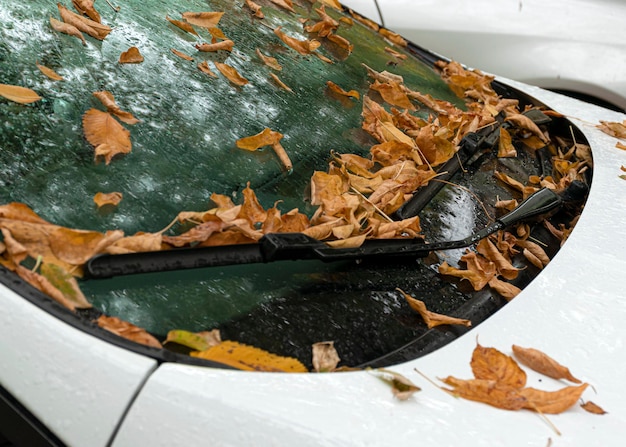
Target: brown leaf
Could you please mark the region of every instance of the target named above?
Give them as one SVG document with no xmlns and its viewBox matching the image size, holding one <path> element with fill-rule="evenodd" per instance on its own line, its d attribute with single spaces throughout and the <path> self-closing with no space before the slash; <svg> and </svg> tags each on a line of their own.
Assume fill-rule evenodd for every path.
<svg viewBox="0 0 626 447">
<path fill-rule="evenodd" d="M 327 81 L 327 84 L 326 82 L 328 88 L 331 92 L 339 95 L 348 97 L 352 97 L 359 101 L 360 98 L 360 94 L 356 90 L 352 90 L 348 91 L 344 90 L 332 81 Z"/>
<path fill-rule="evenodd" d="M 348 53 L 349 54 L 351 54 L 354 48 L 354 45 L 350 43 L 351 42 L 341 36 L 332 33 L 327 36 L 326 35 L 327 41 L 328 40 L 341 48 L 345 49 Z"/>
<path fill-rule="evenodd" d="M 198 36 L 198 34 L 190 23 L 183 21 L 172 19 L 167 16 L 166 15 L 166 19 L 172 24 L 182 30 L 188 33 Z"/>
<path fill-rule="evenodd" d="M 163 237 L 161 233 L 151 233 L 139 232 L 131 236 L 128 236 L 118 239 L 104 249 L 105 252 L 111 254 L 120 254 L 162 250 Z"/>
<path fill-rule="evenodd" d="M 205 52 L 209 52 L 226 51 L 231 52 L 234 46 L 234 42 L 228 39 L 222 41 L 210 44 L 204 43 L 200 44 L 196 44 L 195 47 L 198 51 Z"/>
<path fill-rule="evenodd" d="M 336 369 L 340 359 L 332 341 L 328 341 L 324 342 L 319 342 L 312 345 L 312 361 L 313 367 L 316 372 L 330 372 Z"/>
<path fill-rule="evenodd" d="M 50 249 L 55 256 L 62 261 L 74 265 L 81 265 L 96 254 L 103 252 L 105 248 L 117 241 L 123 237 L 123 232 L 119 230 L 108 231 L 104 233 L 93 231 L 80 230 L 57 226 L 53 229 L 48 229 L 49 235 L 49 245 Z"/>
<path fill-rule="evenodd" d="M 470 365 L 474 375 L 478 379 L 495 381 L 500 385 L 516 389 L 522 389 L 526 384 L 526 373 L 522 370 L 514 359 L 494 348 L 488 347 L 484 347 L 477 343 L 473 353 Z"/>
<path fill-rule="evenodd" d="M 105 193 L 97 192 L 93 199 L 97 207 L 100 208 L 104 206 L 117 206 L 121 201 L 123 197 L 122 193 L 118 192 Z"/>
<path fill-rule="evenodd" d="M 42 99 L 37 93 L 32 90 L 28 88 L 12 85 L 0 84 L 0 95 L 8 100 L 22 104 L 27 104 L 32 103 L 38 101 Z"/>
<path fill-rule="evenodd" d="M 292 0 L 269 0 L 273 3 L 277 5 L 282 8 L 294 13 L 296 12 L 293 8 L 293 4 Z"/>
<path fill-rule="evenodd" d="M 502 158 L 507 157 L 517 157 L 517 152 L 515 148 L 512 143 L 512 138 L 510 134 L 504 127 L 500 127 L 500 133 L 498 147 L 498 152 L 497 156 Z"/>
<path fill-rule="evenodd" d="M 131 112 L 122 111 L 118 105 L 116 104 L 114 96 L 110 92 L 106 91 L 100 91 L 98 92 L 94 92 L 93 94 L 96 98 L 100 100 L 102 104 L 106 107 L 108 112 L 114 115 L 127 124 L 132 125 L 141 122 L 130 113 Z"/>
<path fill-rule="evenodd" d="M 405 92 L 402 88 L 401 84 L 391 81 L 382 83 L 376 80 L 370 87 L 371 89 L 380 93 L 384 101 L 391 105 L 410 110 L 414 110 L 416 109 Z"/>
<path fill-rule="evenodd" d="M 257 47 L 256 52 L 256 53 L 263 62 L 266 65 L 271 68 L 275 70 L 280 71 L 282 70 L 282 67 L 274 57 L 264 55 Z"/>
<path fill-rule="evenodd" d="M 488 282 L 489 286 L 502 296 L 509 301 L 517 296 L 522 290 L 510 283 L 501 280 L 496 277 L 492 277 Z"/>
<path fill-rule="evenodd" d="M 596 404 L 591 401 L 586 402 L 580 405 L 584 410 L 593 414 L 595 414 L 602 415 L 607 413 L 606 411 Z"/>
<path fill-rule="evenodd" d="M 285 90 L 291 93 L 293 93 L 293 90 L 280 79 L 276 74 L 272 73 L 270 73 L 270 76 L 275 83 L 280 87 Z"/>
<path fill-rule="evenodd" d="M 189 61 L 193 61 L 194 60 L 193 57 L 190 56 L 182 52 L 175 49 L 171 49 L 172 53 L 181 58 Z M 205 62 L 206 64 L 206 61 Z"/>
<path fill-rule="evenodd" d="M 600 125 L 595 126 L 605 133 L 614 137 L 622 139 L 626 139 L 626 119 L 622 123 L 605 121 L 600 121 Z"/>
<path fill-rule="evenodd" d="M 208 61 L 202 61 L 204 62 L 198 64 L 197 66 L 199 70 L 208 75 L 212 77 L 216 78 L 219 76 L 211 70 L 208 65 Z"/>
<path fill-rule="evenodd" d="M 98 326 L 126 339 L 151 347 L 160 349 L 162 346 L 158 340 L 146 331 L 128 322 L 122 320 L 116 317 L 102 315 L 96 320 Z"/>
<path fill-rule="evenodd" d="M 399 400 L 406 400 L 416 392 L 421 391 L 421 389 L 404 376 L 394 371 L 382 368 L 378 368 L 370 371 L 371 373 L 391 386 L 393 395 Z"/>
<path fill-rule="evenodd" d="M 587 387 L 588 383 L 584 383 L 576 386 L 569 386 L 556 391 L 545 391 L 532 388 L 525 388 L 520 390 L 520 394 L 526 398 L 527 402 L 524 407 L 532 410 L 546 414 L 558 414 L 564 412 L 575 404 Z"/>
<path fill-rule="evenodd" d="M 83 43 L 83 45 L 86 45 L 86 42 L 82 34 L 79 29 L 74 26 L 60 21 L 50 16 L 50 24 L 54 30 L 65 34 L 79 38 Z"/>
<path fill-rule="evenodd" d="M 469 400 L 485 403 L 501 409 L 512 410 L 518 410 L 525 407 L 528 403 L 526 397 L 517 389 L 501 384 L 495 380 L 477 379 L 463 380 L 450 376 L 441 380 L 453 389 L 443 389 L 453 395 Z"/>
<path fill-rule="evenodd" d="M 248 84 L 249 81 L 245 78 L 234 68 L 224 63 L 219 63 L 221 62 L 214 61 L 216 68 L 232 83 L 238 86 L 242 86 Z"/>
<path fill-rule="evenodd" d="M 62 267 L 55 264 L 47 263 L 43 262 L 40 268 L 40 274 L 44 277 L 68 300 L 72 303 L 75 308 L 84 309 L 93 307 L 92 306 L 82 292 L 75 277 L 69 273 Z"/>
<path fill-rule="evenodd" d="M 264 15 L 261 10 L 261 6 L 260 6 L 251 0 L 245 0 L 246 4 L 246 6 L 250 9 L 254 16 L 260 19 L 264 19 Z"/>
<path fill-rule="evenodd" d="M 300 362 L 293 358 L 279 356 L 258 348 L 246 345 L 233 341 L 223 341 L 223 342 L 204 351 L 192 352 L 191 356 L 224 364 L 239 369 L 247 371 L 284 372 L 307 372 L 306 367 Z"/>
<path fill-rule="evenodd" d="M 515 267 L 509 262 L 492 242 L 488 238 L 484 238 L 478 243 L 476 248 L 479 253 L 494 263 L 496 267 L 497 273 L 506 279 L 511 280 L 517 278 L 519 269 Z"/>
<path fill-rule="evenodd" d="M 544 134 L 541 130 L 530 118 L 525 115 L 518 113 L 514 113 L 516 114 L 511 114 L 506 117 L 505 121 L 514 123 L 519 127 L 527 130 L 540 139 L 545 143 L 549 143 L 549 140 Z"/>
<path fill-rule="evenodd" d="M 541 351 L 533 348 L 524 348 L 516 345 L 512 345 L 512 348 L 514 355 L 520 363 L 542 374 L 555 379 L 565 379 L 575 383 L 581 383 L 581 381 L 573 376 L 567 367 L 560 364 L 555 360 Z"/>
<path fill-rule="evenodd" d="M 17 265 L 15 271 L 23 280 L 50 297 L 65 307 L 73 311 L 76 309 L 75 303 L 70 300 L 47 279 L 44 276 L 27 269 L 20 265 Z"/>
<path fill-rule="evenodd" d="M 313 40 L 299 40 L 295 38 L 291 37 L 287 35 L 281 31 L 281 27 L 274 28 L 274 33 L 287 45 L 302 55 L 306 55 L 310 54 L 316 50 L 321 45 L 319 41 Z"/>
<path fill-rule="evenodd" d="M 138 48 L 133 46 L 126 51 L 121 53 L 119 60 L 119 63 L 124 64 L 129 64 L 140 63 L 144 61 L 144 59 L 140 52 Z"/>
<path fill-rule="evenodd" d="M 71 11 L 59 3 L 57 3 L 58 9 L 61 17 L 64 22 L 75 27 L 79 30 L 98 40 L 103 40 L 113 30 L 108 26 L 75 13 Z"/>
<path fill-rule="evenodd" d="M 49 78 L 56 81 L 61 81 L 65 79 L 53 70 L 45 66 L 38 63 L 36 63 L 37 68 L 45 75 Z"/>
<path fill-rule="evenodd" d="M 238 139 L 236 142 L 237 147 L 245 150 L 254 151 L 262 147 L 275 144 L 279 142 L 283 137 L 283 135 L 268 128 L 266 128 L 259 133 L 255 135 Z"/>
<path fill-rule="evenodd" d="M 408 42 L 398 34 L 387 29 L 383 28 L 379 28 L 378 30 L 379 34 L 380 34 L 391 42 L 399 46 L 406 47 L 408 44 Z"/>
<path fill-rule="evenodd" d="M 94 0 L 72 0 L 72 3 L 76 10 L 82 14 L 86 15 L 92 20 L 99 23 L 101 22 L 101 18 L 98 12 L 94 7 Z"/>
<path fill-rule="evenodd" d="M 448 324 L 453 325 L 457 324 L 469 327 L 471 326 L 471 321 L 466 319 L 462 319 L 448 316 L 428 311 L 425 304 L 421 300 L 417 300 L 400 289 L 396 288 L 405 298 L 412 309 L 421 315 L 424 321 L 429 329 L 436 326 Z"/>
<path fill-rule="evenodd" d="M 106 164 L 110 163 L 113 157 L 119 154 L 126 154 L 130 152 L 132 148 L 130 137 L 130 132 L 121 125 L 111 114 L 95 109 L 89 109 L 83 116 L 83 130 L 86 140 L 95 147 L 95 157 L 104 156 Z"/>
<path fill-rule="evenodd" d="M 182 17 L 186 19 L 190 23 L 197 26 L 208 28 L 216 27 L 224 13 L 225 12 L 182 12 Z"/>
</svg>

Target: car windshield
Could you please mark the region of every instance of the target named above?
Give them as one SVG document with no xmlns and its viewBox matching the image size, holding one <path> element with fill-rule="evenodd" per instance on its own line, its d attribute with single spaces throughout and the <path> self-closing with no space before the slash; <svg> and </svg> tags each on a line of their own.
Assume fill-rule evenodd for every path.
<svg viewBox="0 0 626 447">
<path fill-rule="evenodd" d="M 97 249 L 92 254 L 155 250 L 171 248 L 255 243 L 263 234 L 326 225 L 327 234 L 316 238 L 348 247 L 373 238 L 390 239 L 425 237 L 429 242 L 464 238 L 492 222 L 507 199 L 522 199 L 543 186 L 561 191 L 573 181 L 589 181 L 589 163 L 570 149 L 584 146 L 584 140 L 557 114 L 523 114 L 529 98 L 504 99 L 494 91 L 491 104 L 483 100 L 491 79 L 480 75 L 459 94 L 459 74 L 431 64 L 437 58 L 333 2 L 149 0 L 97 5 L 102 26 L 94 25 L 92 11 L 40 1 L 18 2 L 0 1 L 0 84 L 28 88 L 42 98 L 33 104 L 0 99 L 0 191 L 3 267 L 11 271 L 21 264 L 34 271 L 61 258 L 47 244 L 72 245 L 57 232 L 43 236 L 46 247 L 38 254 L 29 232 L 11 220 L 11 204 L 24 204 L 45 221 L 61 228 L 88 230 L 90 234 L 152 235 L 141 243 Z M 93 322 L 102 315 L 115 317 L 145 330 L 163 343 L 171 330 L 198 332 L 218 329 L 222 340 L 232 340 L 296 359 L 310 368 L 311 344 L 332 340 L 345 366 L 382 365 L 413 358 L 445 344 L 468 329 L 464 324 L 429 328 L 405 295 L 419 299 L 433 312 L 470 319 L 475 326 L 511 299 L 487 281 L 481 288 L 456 275 L 442 275 L 442 266 L 463 267 L 469 262 L 464 248 L 438 252 L 422 259 L 388 259 L 326 263 L 315 260 L 286 261 L 134 275 L 107 279 L 80 278 L 84 261 L 74 263 L 80 289 L 93 308 L 66 311 Z M 515 270 L 509 278 L 496 272 L 490 276 L 521 289 L 544 267 L 536 246 L 549 258 L 555 254 L 581 208 L 575 206 L 557 214 L 551 224 L 527 224 L 511 231 L 522 243 L 507 250 L 504 232 L 493 238 Z M 393 213 L 423 185 L 434 183 L 467 134 L 477 134 L 488 125 L 491 144 L 482 147 L 420 212 L 419 219 L 385 233 L 377 229 L 394 222 Z M 343 214 L 329 212 L 334 180 L 339 177 Z M 416 181 L 412 190 L 400 188 L 398 180 L 409 166 Z M 121 202 L 95 205 L 101 193 L 112 194 Z M 218 222 L 204 240 L 189 236 Z M 27 255 L 16 258 L 12 243 L 24 245 Z M 164 348 L 187 353 L 189 348 L 167 342 Z M 268 141 L 249 139 L 263 132 Z M 440 152 L 424 155 L 430 144 Z M 251 209 L 263 217 L 250 218 Z M 285 224 L 297 219 L 305 224 Z"/>
</svg>

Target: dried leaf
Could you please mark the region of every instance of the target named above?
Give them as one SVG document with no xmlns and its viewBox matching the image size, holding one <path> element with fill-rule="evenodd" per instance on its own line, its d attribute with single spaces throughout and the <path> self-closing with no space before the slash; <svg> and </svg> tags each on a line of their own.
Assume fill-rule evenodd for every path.
<svg viewBox="0 0 626 447">
<path fill-rule="evenodd" d="M 414 110 L 416 109 L 399 83 L 391 81 L 382 83 L 376 80 L 370 87 L 371 89 L 380 93 L 384 101 L 391 105 L 410 110 Z"/>
<path fill-rule="evenodd" d="M 36 63 L 37 68 L 45 75 L 49 78 L 55 81 L 62 81 L 65 79 L 53 70 L 45 66 L 38 63 Z"/>
<path fill-rule="evenodd" d="M 234 46 L 234 42 L 228 39 L 222 41 L 210 44 L 204 43 L 200 44 L 196 44 L 195 47 L 198 51 L 205 52 L 209 52 L 226 51 L 231 52 Z"/>
<path fill-rule="evenodd" d="M 211 70 L 208 65 L 208 61 L 202 61 L 204 62 L 198 64 L 197 66 L 199 70 L 200 70 L 204 73 L 212 77 L 216 78 L 219 76 Z"/>
<path fill-rule="evenodd" d="M 43 262 L 40 268 L 41 275 L 47 279 L 53 286 L 63 294 L 63 296 L 73 304 L 75 308 L 85 309 L 86 308 L 91 308 L 92 306 L 82 292 L 75 277 L 59 266 L 54 264 Z"/>
<path fill-rule="evenodd" d="M 86 15 L 92 20 L 99 23 L 101 22 L 101 18 L 98 12 L 94 7 L 94 0 L 72 0 L 72 3 L 76 10 L 82 14 Z"/>
<path fill-rule="evenodd" d="M 264 55 L 257 47 L 256 52 L 256 53 L 263 62 L 266 65 L 271 68 L 275 70 L 280 71 L 282 70 L 282 67 L 274 57 Z"/>
<path fill-rule="evenodd" d="M 70 300 L 47 279 L 44 276 L 27 269 L 20 265 L 17 265 L 15 271 L 22 279 L 43 293 L 47 295 L 63 306 L 73 311 L 76 309 L 75 303 Z"/>
<path fill-rule="evenodd" d="M 389 30 L 385 28 L 380 28 L 379 27 L 378 32 L 380 34 L 391 42 L 395 44 L 404 47 L 408 46 L 408 42 L 398 34 Z"/>
<path fill-rule="evenodd" d="M 118 192 L 105 193 L 97 192 L 93 199 L 97 207 L 100 208 L 106 206 L 117 206 L 121 201 L 123 197 L 122 193 Z"/>
<path fill-rule="evenodd" d="M 199 26 L 205 28 L 212 28 L 217 26 L 224 12 L 185 12 L 181 15 L 188 22 L 194 25 Z"/>
<path fill-rule="evenodd" d="M 260 19 L 264 19 L 264 15 L 261 10 L 261 6 L 257 4 L 251 0 L 245 0 L 246 2 L 246 6 L 250 9 L 254 16 Z"/>
<path fill-rule="evenodd" d="M 421 391 L 421 389 L 404 376 L 396 372 L 387 369 L 380 368 L 371 370 L 370 373 L 387 383 L 391 386 L 393 395 L 399 400 L 406 400 L 416 392 Z"/>
<path fill-rule="evenodd" d="M 600 125 L 595 126 L 603 132 L 611 136 L 622 139 L 626 139 L 626 119 L 622 123 L 605 121 L 600 121 Z"/>
<path fill-rule="evenodd" d="M 489 286 L 502 296 L 509 301 L 517 296 L 522 290 L 510 283 L 501 280 L 496 277 L 492 277 L 488 282 Z"/>
<path fill-rule="evenodd" d="M 285 90 L 291 93 L 293 93 L 293 90 L 282 81 L 276 74 L 272 73 L 270 73 L 270 76 L 275 83 L 280 87 Z"/>
<path fill-rule="evenodd" d="M 332 81 L 327 81 L 327 84 L 326 82 L 328 88 L 331 92 L 339 95 L 348 97 L 352 97 L 359 101 L 360 98 L 360 94 L 356 90 L 352 90 L 348 91 L 344 90 Z"/>
<path fill-rule="evenodd" d="M 293 8 L 293 4 L 292 0 L 269 0 L 273 3 L 284 9 L 294 13 L 296 12 Z"/>
<path fill-rule="evenodd" d="M 453 395 L 469 400 L 485 403 L 498 408 L 509 410 L 518 410 L 525 407 L 528 403 L 526 397 L 521 393 L 519 389 L 503 385 L 494 380 L 478 379 L 463 380 L 450 376 L 441 380 L 453 389 L 443 389 Z"/>
<path fill-rule="evenodd" d="M 32 90 L 28 88 L 12 85 L 0 84 L 0 95 L 8 100 L 22 104 L 27 104 L 32 103 L 38 101 L 42 99 L 37 93 Z"/>
<path fill-rule="evenodd" d="M 510 263 L 498 249 L 488 238 L 484 238 L 478 243 L 476 248 L 479 253 L 494 263 L 498 274 L 508 280 L 511 280 L 517 278 L 519 270 Z"/>
<path fill-rule="evenodd" d="M 341 36 L 332 33 L 327 36 L 326 35 L 327 41 L 328 40 L 341 48 L 345 49 L 348 53 L 349 54 L 351 54 L 354 48 L 354 45 L 349 42 L 348 40 Z"/>
<path fill-rule="evenodd" d="M 95 157 L 104 157 L 106 164 L 110 163 L 113 157 L 119 154 L 126 154 L 130 152 L 132 148 L 130 137 L 130 132 L 121 125 L 111 114 L 95 109 L 89 109 L 83 116 L 83 130 L 86 140 L 95 147 Z"/>
<path fill-rule="evenodd" d="M 293 358 L 279 356 L 255 347 L 249 346 L 232 341 L 223 341 L 223 342 L 204 351 L 192 352 L 191 356 L 224 364 L 239 369 L 249 371 L 282 372 L 307 372 L 306 367 L 300 362 Z"/>
<path fill-rule="evenodd" d="M 141 63 L 144 59 L 140 52 L 138 48 L 133 46 L 126 51 L 121 53 L 119 60 L 119 63 L 124 64 L 128 64 Z"/>
<path fill-rule="evenodd" d="M 596 404 L 591 401 L 586 402 L 580 405 L 584 410 L 593 414 L 602 415 L 607 413 L 606 411 Z"/>
<path fill-rule="evenodd" d="M 497 156 L 502 158 L 507 157 L 517 157 L 517 152 L 515 148 L 512 143 L 512 139 L 511 135 L 504 127 L 500 127 L 500 133 L 498 147 L 498 152 Z"/>
<path fill-rule="evenodd" d="M 236 142 L 237 147 L 245 150 L 254 151 L 262 147 L 275 144 L 279 142 L 283 137 L 283 135 L 268 128 L 266 128 L 259 133 L 255 135 L 238 139 Z"/>
<path fill-rule="evenodd" d="M 516 389 L 522 389 L 526 384 L 526 373 L 522 370 L 514 359 L 494 348 L 488 347 L 484 347 L 477 343 L 473 353 L 470 365 L 472 369 L 474 376 L 479 379 L 494 381 L 500 385 Z"/>
<path fill-rule="evenodd" d="M 175 49 L 171 49 L 172 53 L 181 58 L 189 61 L 193 61 L 194 60 L 193 57 L 190 56 L 182 52 Z M 206 61 L 205 62 L 206 64 Z"/>
<path fill-rule="evenodd" d="M 312 361 L 313 367 L 316 372 L 330 372 L 336 369 L 340 359 L 332 341 L 328 341 L 324 342 L 319 342 L 312 345 Z"/>
<path fill-rule="evenodd" d="M 564 412 L 575 404 L 587 387 L 588 383 L 584 383 L 576 386 L 569 386 L 556 391 L 545 391 L 532 388 L 525 388 L 520 390 L 520 394 L 526 398 L 527 402 L 524 408 L 547 414 L 558 414 Z"/>
<path fill-rule="evenodd" d="M 106 91 L 100 91 L 98 92 L 94 92 L 93 94 L 96 98 L 100 100 L 102 104 L 106 107 L 108 112 L 114 115 L 127 124 L 133 125 L 141 121 L 133 116 L 130 112 L 122 111 L 118 105 L 116 104 L 114 96 L 110 92 Z"/>
<path fill-rule="evenodd" d="M 516 114 L 511 114 L 506 117 L 505 121 L 514 123 L 519 127 L 527 130 L 540 139 L 546 144 L 550 142 L 548 138 L 544 134 L 541 130 L 530 118 L 525 115 L 518 113 L 514 113 Z"/>
<path fill-rule="evenodd" d="M 249 81 L 247 79 L 240 75 L 238 71 L 234 68 L 224 63 L 219 63 L 221 62 L 214 61 L 216 68 L 232 83 L 238 86 L 246 85 Z"/>
<path fill-rule="evenodd" d="M 191 34 L 198 36 L 198 34 L 190 23 L 183 21 L 172 19 L 167 16 L 166 15 L 166 19 L 175 26 L 184 31 Z"/>
<path fill-rule="evenodd" d="M 414 298 L 398 288 L 396 288 L 405 298 L 412 309 L 421 315 L 424 321 L 429 329 L 441 325 L 454 325 L 456 324 L 471 327 L 471 321 L 466 319 L 462 319 L 448 316 L 432 312 L 427 310 L 425 303 L 420 300 Z"/>
<path fill-rule="evenodd" d="M 581 381 L 573 376 L 567 367 L 560 364 L 555 360 L 541 351 L 533 348 L 524 348 L 513 344 L 512 349 L 514 354 L 518 361 L 524 365 L 542 374 L 555 379 L 565 379 L 575 383 L 581 383 Z"/>
<path fill-rule="evenodd" d="M 103 40 L 113 30 L 108 26 L 82 16 L 71 11 L 59 3 L 57 3 L 58 8 L 61 18 L 67 24 L 76 27 L 79 31 L 83 32 L 96 39 Z"/>
<path fill-rule="evenodd" d="M 615 146 L 615 147 L 619 149 L 626 150 L 626 144 L 620 143 L 622 142 L 617 142 Z"/>
<path fill-rule="evenodd" d="M 291 37 L 287 35 L 281 31 L 281 27 L 274 28 L 274 33 L 287 45 L 302 55 L 306 55 L 310 54 L 316 50 L 321 45 L 319 41 L 313 40 L 299 40 L 295 38 Z"/>
<path fill-rule="evenodd" d="M 79 29 L 74 26 L 60 21 L 50 16 L 50 24 L 54 30 L 65 34 L 79 38 L 83 43 L 83 45 L 86 45 L 86 42 L 82 34 Z"/>
<path fill-rule="evenodd" d="M 160 349 L 162 346 L 158 340 L 146 331 L 128 322 L 122 320 L 116 317 L 102 315 L 96 320 L 98 326 L 126 339 L 151 347 Z"/>
<path fill-rule="evenodd" d="M 170 330 L 167 335 L 166 339 L 163 343 L 176 343 L 187 347 L 197 351 L 203 351 L 220 344 L 221 340 L 219 329 L 213 329 L 215 330 L 195 333 L 183 330 Z"/>
</svg>

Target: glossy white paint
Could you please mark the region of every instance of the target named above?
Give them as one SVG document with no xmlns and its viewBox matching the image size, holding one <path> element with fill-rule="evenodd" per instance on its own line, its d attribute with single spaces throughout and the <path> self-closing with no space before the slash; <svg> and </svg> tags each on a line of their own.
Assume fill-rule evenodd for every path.
<svg viewBox="0 0 626 447">
<path fill-rule="evenodd" d="M 377 0 L 385 26 L 419 45 L 469 66 L 545 88 L 569 90 L 587 94 L 626 108 L 626 2 L 619 0 L 592 1 L 588 0 L 561 0 L 548 2 L 535 0 Z M 349 7 L 362 1 L 347 0 L 342 3 Z"/>
<path fill-rule="evenodd" d="M 68 446 L 103 447 L 107 445 L 118 423 L 144 380 L 156 366 L 156 361 L 114 346 L 68 325 L 39 308 L 0 284 L 0 296 L 2 304 L 0 315 L 0 376 L 2 385 Z"/>
<path fill-rule="evenodd" d="M 621 165 L 626 165 L 626 151 L 615 148 L 616 140 L 598 131 L 594 126 L 600 120 L 623 121 L 625 116 L 530 86 L 507 81 L 567 116 L 583 131 L 591 143 L 595 162 L 593 183 L 585 211 L 569 240 L 541 275 L 507 306 L 468 334 L 434 353 L 407 363 L 389 367 L 414 381 L 423 390 L 404 403 L 393 399 L 390 388 L 368 372 L 287 375 L 220 370 L 177 364 L 162 364 L 150 378 L 124 422 L 112 446 L 268 446 L 272 445 L 333 446 L 544 446 L 622 446 L 626 416 L 623 375 L 626 370 L 626 303 L 622 276 L 626 268 L 626 182 L 618 177 Z M 563 434 L 559 435 L 536 414 L 528 411 L 511 412 L 451 397 L 415 372 L 414 367 L 432 379 L 452 375 L 462 378 L 471 378 L 469 363 L 477 336 L 483 346 L 492 346 L 510 354 L 512 344 L 541 349 L 569 367 L 573 374 L 594 386 L 583 394 L 584 400 L 592 400 L 610 412 L 602 417 L 590 414 L 576 406 L 562 414 L 548 417 Z M 529 372 L 527 385 L 548 390 L 560 388 L 565 384 Z"/>
</svg>

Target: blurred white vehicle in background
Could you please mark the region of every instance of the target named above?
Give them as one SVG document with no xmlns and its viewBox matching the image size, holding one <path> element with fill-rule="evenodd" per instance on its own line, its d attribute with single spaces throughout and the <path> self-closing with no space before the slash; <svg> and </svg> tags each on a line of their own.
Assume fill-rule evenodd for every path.
<svg viewBox="0 0 626 447">
<path fill-rule="evenodd" d="M 514 79 L 613 108 L 626 109 L 626 4 L 623 0 L 582 1 L 487 0 L 344 0 L 344 5 L 366 16 L 415 43 L 471 67 Z"/>
</svg>

